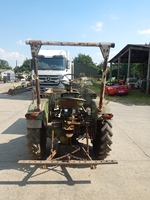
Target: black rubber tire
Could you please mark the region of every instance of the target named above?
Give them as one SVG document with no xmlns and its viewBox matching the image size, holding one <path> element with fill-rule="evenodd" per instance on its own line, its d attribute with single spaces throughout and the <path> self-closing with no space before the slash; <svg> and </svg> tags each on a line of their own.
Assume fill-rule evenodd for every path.
<svg viewBox="0 0 150 200">
<path fill-rule="evenodd" d="M 36 160 L 45 159 L 46 153 L 46 134 L 43 128 L 41 129 L 32 129 L 28 128 L 27 131 L 27 137 L 26 135 L 27 141 L 27 146 L 30 159 Z"/>
<path fill-rule="evenodd" d="M 113 134 L 111 128 L 112 130 L 112 125 L 110 121 L 111 120 L 106 120 L 102 122 L 100 121 L 97 122 L 97 133 L 95 138 L 93 142 L 93 150 L 94 154 L 96 157 L 96 159 L 98 159 L 102 160 L 106 158 L 109 154 L 110 150 L 111 152 L 112 138 Z"/>
</svg>

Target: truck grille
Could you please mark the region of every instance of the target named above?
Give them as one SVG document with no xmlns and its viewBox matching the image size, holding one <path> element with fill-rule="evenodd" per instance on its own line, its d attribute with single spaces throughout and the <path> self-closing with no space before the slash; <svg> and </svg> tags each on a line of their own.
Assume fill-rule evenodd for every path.
<svg viewBox="0 0 150 200">
<path fill-rule="evenodd" d="M 43 87 L 58 86 L 60 82 L 60 79 L 63 77 L 60 75 L 39 75 L 40 86 Z"/>
</svg>

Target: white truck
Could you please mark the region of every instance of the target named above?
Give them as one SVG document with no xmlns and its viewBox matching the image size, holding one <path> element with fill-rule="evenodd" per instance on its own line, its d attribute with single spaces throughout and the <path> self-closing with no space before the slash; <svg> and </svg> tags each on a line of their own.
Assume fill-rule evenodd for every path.
<svg viewBox="0 0 150 200">
<path fill-rule="evenodd" d="M 64 88 L 63 84 L 59 81 L 63 78 L 64 79 L 66 79 L 65 74 L 71 74 L 72 72 L 71 66 L 71 62 L 69 57 L 69 53 L 68 51 L 60 50 L 44 50 L 42 49 L 39 51 L 37 64 L 38 70 L 38 74 L 40 87 L 40 91 L 41 95 L 46 89 L 51 88 L 56 89 L 56 88 L 60 89 Z M 34 72 L 32 69 L 32 77 L 34 80 Z M 70 76 L 68 75 L 67 77 L 71 78 L 71 75 Z"/>
</svg>

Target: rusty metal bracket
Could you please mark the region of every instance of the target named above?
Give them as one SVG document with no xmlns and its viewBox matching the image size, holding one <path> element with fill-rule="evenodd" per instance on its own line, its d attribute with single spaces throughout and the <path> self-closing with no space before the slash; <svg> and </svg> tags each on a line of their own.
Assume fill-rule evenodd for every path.
<svg viewBox="0 0 150 200">
<path fill-rule="evenodd" d="M 30 44 L 31 51 L 32 57 L 37 57 L 38 54 L 41 47 L 41 46 L 40 42 L 36 41 L 34 41 L 34 42 Z"/>
</svg>

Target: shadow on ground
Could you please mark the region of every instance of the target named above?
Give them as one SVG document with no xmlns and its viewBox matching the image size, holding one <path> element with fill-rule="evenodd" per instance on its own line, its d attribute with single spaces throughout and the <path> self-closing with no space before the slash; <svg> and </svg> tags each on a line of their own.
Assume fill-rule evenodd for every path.
<svg viewBox="0 0 150 200">
<path fill-rule="evenodd" d="M 91 184 L 91 180 L 73 180 L 70 173 L 68 171 L 68 167 L 64 166 L 49 166 L 48 165 L 46 169 L 38 169 L 41 167 L 38 165 L 28 165 L 18 164 L 19 159 L 20 160 L 29 160 L 29 158 L 26 146 L 26 138 L 24 133 L 24 135 L 20 135 L 18 131 L 18 135 L 14 138 L 5 143 L 0 144 L 0 171 L 6 170 L 4 171 L 8 174 L 10 173 L 10 177 L 12 173 L 17 175 L 17 180 L 14 180 L 16 178 L 12 174 L 13 180 L 7 178 L 6 178 L 2 181 L 0 181 L 0 185 L 17 185 L 21 186 L 43 184 L 64 184 L 68 185 L 83 184 Z M 51 177 L 49 174 L 51 173 L 56 174 L 65 177 L 66 180 L 60 180 L 63 178 L 61 178 L 57 180 L 52 180 L 50 177 L 50 180 L 43 180 L 43 176 L 42 175 L 48 173 L 47 177 L 48 176 Z M 16 124 L 23 119 L 19 119 L 18 121 L 13 124 L 15 125 L 13 125 L 4 131 L 3 134 L 14 134 L 13 130 L 13 126 L 16 126 Z M 81 173 L 80 169 L 89 168 L 90 166 L 79 165 L 76 166 L 69 166 L 69 168 L 76 168 L 77 172 Z M 36 181 L 32 180 L 35 176 L 37 177 L 38 176 L 40 180 Z M 83 156 L 81 152 L 78 152 L 78 156 Z M 20 171 L 20 175 L 18 179 L 18 172 L 16 173 L 15 171 Z M 23 177 L 21 181 L 20 177 Z M 19 178 L 20 181 L 18 181 Z"/>
<path fill-rule="evenodd" d="M 11 95 L 7 92 L 8 93 L 0 93 L 0 99 L 16 100 L 32 100 L 34 98 L 35 100 L 35 94 L 33 98 L 33 95 L 32 90 L 30 89 L 22 93 L 19 93 L 15 95 Z"/>
<path fill-rule="evenodd" d="M 21 134 L 20 135 L 26 134 L 26 119 L 24 118 L 20 118 L 5 130 L 1 133 L 4 134 L 19 134 L 17 135 Z"/>
</svg>

